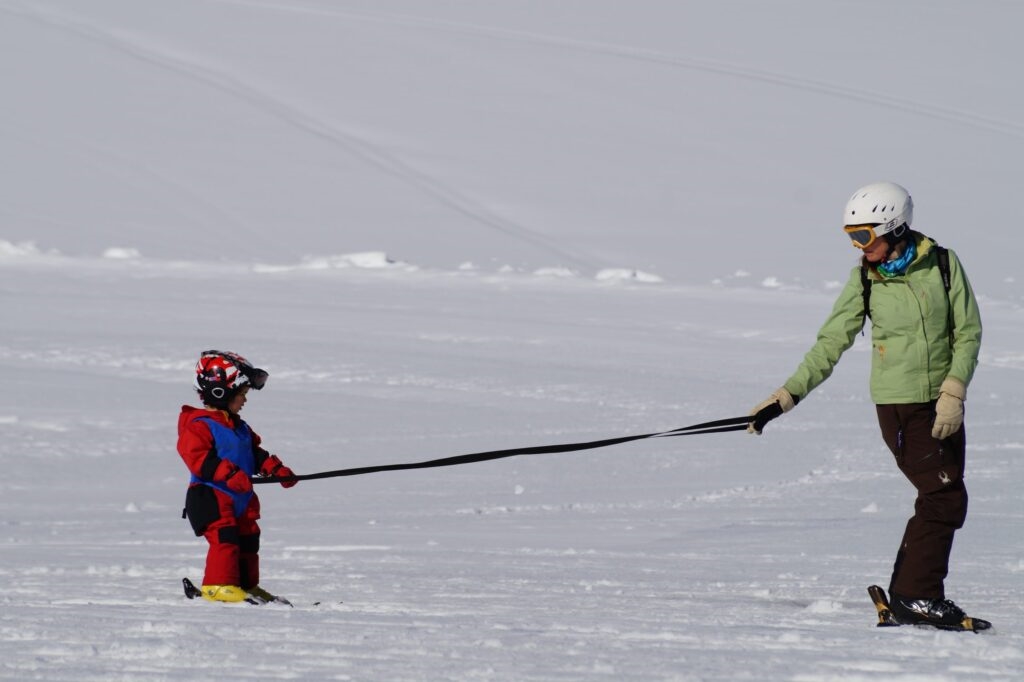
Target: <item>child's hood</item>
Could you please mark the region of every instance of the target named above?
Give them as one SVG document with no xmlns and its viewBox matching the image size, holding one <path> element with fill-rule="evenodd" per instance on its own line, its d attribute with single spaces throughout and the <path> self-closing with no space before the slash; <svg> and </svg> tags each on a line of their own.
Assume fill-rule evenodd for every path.
<svg viewBox="0 0 1024 682">
<path fill-rule="evenodd" d="M 189 424 L 199 418 L 208 418 L 213 420 L 230 428 L 234 427 L 227 414 L 221 410 L 210 410 L 203 408 L 198 408 L 188 405 L 183 405 L 179 416 L 178 427 L 179 436 Z"/>
</svg>

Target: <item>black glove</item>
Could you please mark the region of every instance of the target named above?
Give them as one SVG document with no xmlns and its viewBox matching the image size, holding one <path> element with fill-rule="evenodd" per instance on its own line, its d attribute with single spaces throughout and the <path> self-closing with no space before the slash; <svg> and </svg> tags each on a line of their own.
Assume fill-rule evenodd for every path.
<svg viewBox="0 0 1024 682">
<path fill-rule="evenodd" d="M 748 431 L 752 430 L 755 434 L 760 434 L 768 422 L 780 416 L 784 413 L 783 409 L 780 403 L 777 401 L 761 409 L 755 413 Z"/>
<path fill-rule="evenodd" d="M 791 395 L 784 387 L 778 389 L 767 399 L 756 406 L 750 414 L 752 418 L 751 422 L 747 429 L 748 433 L 760 435 L 764 427 L 767 423 L 792 409 L 799 401 L 799 397 Z"/>
</svg>

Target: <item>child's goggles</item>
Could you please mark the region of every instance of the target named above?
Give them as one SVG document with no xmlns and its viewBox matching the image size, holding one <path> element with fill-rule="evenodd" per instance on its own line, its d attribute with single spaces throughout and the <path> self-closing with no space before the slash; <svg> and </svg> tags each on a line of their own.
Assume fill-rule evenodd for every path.
<svg viewBox="0 0 1024 682">
<path fill-rule="evenodd" d="M 853 246 L 859 249 L 864 249 L 871 245 L 880 235 L 876 234 L 875 229 L 876 225 L 859 225 L 855 226 L 844 226 L 844 230 L 850 238 Z"/>
<path fill-rule="evenodd" d="M 249 384 L 256 390 L 261 390 L 265 385 L 269 377 L 269 373 L 262 369 L 251 367 L 241 369 Z"/>
</svg>

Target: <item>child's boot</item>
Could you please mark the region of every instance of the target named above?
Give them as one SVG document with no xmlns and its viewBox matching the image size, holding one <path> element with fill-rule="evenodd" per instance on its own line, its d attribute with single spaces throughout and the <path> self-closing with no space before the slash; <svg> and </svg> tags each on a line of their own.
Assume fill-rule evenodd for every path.
<svg viewBox="0 0 1024 682">
<path fill-rule="evenodd" d="M 250 599 L 250 594 L 240 587 L 232 585 L 203 585 L 201 589 L 203 598 L 211 601 L 224 602 L 241 602 Z"/>
</svg>

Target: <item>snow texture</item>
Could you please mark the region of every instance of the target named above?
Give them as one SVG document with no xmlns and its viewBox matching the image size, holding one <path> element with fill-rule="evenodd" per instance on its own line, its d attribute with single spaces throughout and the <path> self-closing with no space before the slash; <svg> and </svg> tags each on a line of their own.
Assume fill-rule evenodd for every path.
<svg viewBox="0 0 1024 682">
<path fill-rule="evenodd" d="M 1020 162 L 1024 155 L 1024 92 L 1018 87 L 1024 5 L 1006 2 L 714 2 L 311 0 L 0 0 L 0 144 L 3 172 L 0 212 L 0 680 L 782 680 L 802 682 L 1017 680 L 1024 678 L 1024 511 L 1020 496 L 1022 312 Z M 736 433 L 655 439 L 571 454 L 520 457 L 464 466 L 262 486 L 262 585 L 297 604 L 256 608 L 185 600 L 180 578 L 201 580 L 206 546 L 180 517 L 188 474 L 174 449 L 178 406 L 196 401 L 189 382 L 198 352 L 211 347 L 240 351 L 272 375 L 243 411 L 270 448 L 299 473 L 431 459 L 469 452 L 602 439 L 742 415 L 784 381 L 810 345 L 857 256 L 838 227 L 843 202 L 857 186 L 882 179 L 904 183 L 916 197 L 915 226 L 961 256 L 981 301 L 986 339 L 967 403 L 969 517 L 954 546 L 948 596 L 996 626 L 984 635 L 878 628 L 865 586 L 885 583 L 914 495 L 880 440 L 867 390 L 868 341 L 860 337 L 830 380 L 759 437 Z"/>
</svg>

